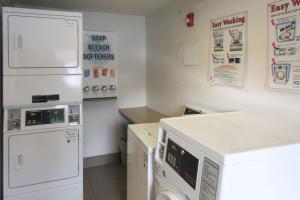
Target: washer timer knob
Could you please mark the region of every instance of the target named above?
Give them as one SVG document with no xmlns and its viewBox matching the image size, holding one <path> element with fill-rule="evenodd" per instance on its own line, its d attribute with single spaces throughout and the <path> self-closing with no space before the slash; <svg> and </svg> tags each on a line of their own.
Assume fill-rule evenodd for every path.
<svg viewBox="0 0 300 200">
<path fill-rule="evenodd" d="M 182 157 L 185 153 L 185 151 L 183 149 L 181 152 Z"/>
</svg>

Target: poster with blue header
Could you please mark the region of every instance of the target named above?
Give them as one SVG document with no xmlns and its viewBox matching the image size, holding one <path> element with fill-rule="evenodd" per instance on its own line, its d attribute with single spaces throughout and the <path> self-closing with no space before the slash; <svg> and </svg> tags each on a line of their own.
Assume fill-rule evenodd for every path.
<svg viewBox="0 0 300 200">
<path fill-rule="evenodd" d="M 268 88 L 277 90 L 290 91 L 300 91 L 300 0 L 278 0 L 280 1 L 273 2 L 268 5 L 268 17 L 269 37 L 268 46 L 269 52 L 268 79 Z"/>
</svg>

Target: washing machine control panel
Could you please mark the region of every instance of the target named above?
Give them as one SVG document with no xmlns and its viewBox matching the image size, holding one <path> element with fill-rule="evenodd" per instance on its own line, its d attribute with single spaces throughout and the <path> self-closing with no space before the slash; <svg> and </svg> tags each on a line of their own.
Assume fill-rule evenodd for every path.
<svg viewBox="0 0 300 200">
<path fill-rule="evenodd" d="M 194 189 L 196 188 L 197 178 L 198 165 L 199 161 L 198 159 L 183 148 L 170 139 L 168 139 L 168 143 L 167 148 L 166 157 L 165 159 L 167 164 L 176 171 L 179 176 L 180 176 Z"/>
<path fill-rule="evenodd" d="M 154 171 L 155 173 L 155 181 L 167 189 L 180 197 L 179 199 L 188 199 L 195 200 L 193 199 L 208 200 L 217 200 L 219 191 L 219 179 L 222 175 L 221 164 L 205 153 L 199 148 L 191 143 L 189 140 L 185 140 L 185 135 L 180 132 L 176 132 L 177 128 L 173 129 L 172 127 L 172 123 L 168 124 L 169 119 L 161 121 L 157 137 L 157 141 L 155 155 Z M 171 118 L 170 121 L 174 121 Z M 179 137 L 180 135 L 184 137 Z"/>
</svg>

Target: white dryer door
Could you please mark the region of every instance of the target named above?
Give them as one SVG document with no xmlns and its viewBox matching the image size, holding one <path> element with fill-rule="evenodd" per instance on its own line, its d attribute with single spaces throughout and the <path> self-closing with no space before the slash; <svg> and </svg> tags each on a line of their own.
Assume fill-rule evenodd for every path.
<svg viewBox="0 0 300 200">
<path fill-rule="evenodd" d="M 78 21 L 74 19 L 70 20 L 63 17 L 51 17 L 47 16 L 45 17 L 41 16 L 37 17 L 33 16 L 28 16 L 10 15 L 8 18 L 9 67 L 12 68 L 72 68 L 79 67 L 79 63 L 78 59 L 79 55 L 79 30 Z"/>
<path fill-rule="evenodd" d="M 78 130 L 71 130 L 69 131 L 64 131 L 44 132 L 20 135 L 16 135 L 9 137 L 9 188 L 16 188 L 31 185 L 69 178 L 78 176 L 79 172 L 79 149 Z"/>
<path fill-rule="evenodd" d="M 165 191 L 161 193 L 157 196 L 156 200 L 180 200 L 176 195 L 169 191 Z"/>
</svg>

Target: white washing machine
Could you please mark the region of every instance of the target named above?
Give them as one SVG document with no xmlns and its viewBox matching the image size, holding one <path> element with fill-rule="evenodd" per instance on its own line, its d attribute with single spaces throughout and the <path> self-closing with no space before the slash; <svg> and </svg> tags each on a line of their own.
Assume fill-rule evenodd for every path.
<svg viewBox="0 0 300 200">
<path fill-rule="evenodd" d="M 156 200 L 264 200 L 268 199 L 277 200 L 298 200 L 300 195 L 300 136 L 299 131 L 300 125 L 279 119 L 261 115 L 243 112 L 229 113 L 184 117 L 169 119 L 161 119 L 155 156 L 155 170 Z"/>
<path fill-rule="evenodd" d="M 157 123 L 152 123 L 148 124 L 144 124 L 128 125 L 128 141 L 127 152 L 128 156 L 127 159 L 127 200 L 149 200 L 153 199 L 154 192 L 153 189 L 153 163 L 157 136 L 159 124 Z"/>
<path fill-rule="evenodd" d="M 151 123 L 147 124 L 128 125 L 128 147 L 127 151 L 128 155 L 127 166 L 127 200 L 154 200 L 154 172 L 153 168 L 154 160 L 154 156 L 156 145 L 159 123 Z M 183 115 L 206 114 L 214 113 L 214 111 L 205 108 L 194 106 L 186 106 Z"/>
</svg>

